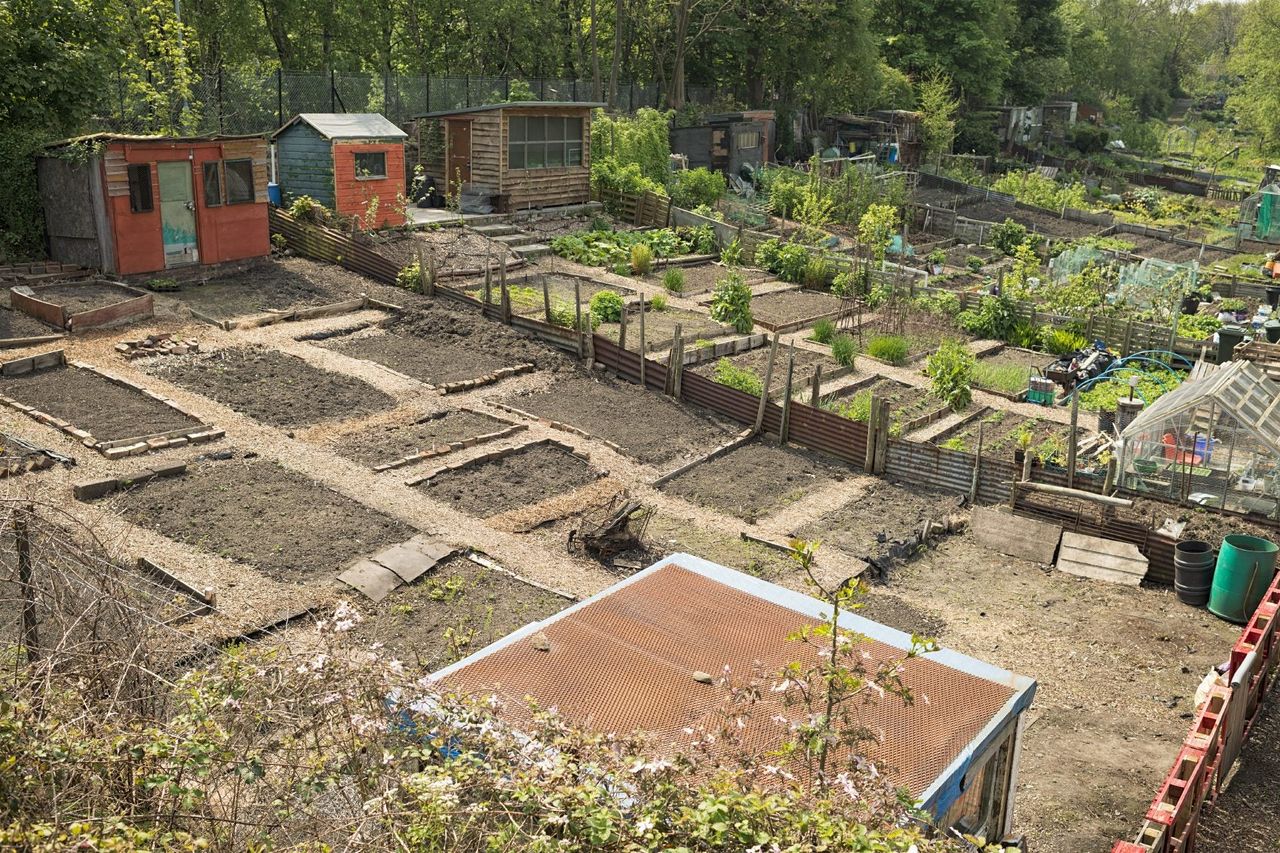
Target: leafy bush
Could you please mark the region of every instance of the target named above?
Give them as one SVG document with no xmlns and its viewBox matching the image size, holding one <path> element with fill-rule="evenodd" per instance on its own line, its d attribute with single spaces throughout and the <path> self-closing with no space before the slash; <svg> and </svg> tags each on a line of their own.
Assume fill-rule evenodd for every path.
<svg viewBox="0 0 1280 853">
<path fill-rule="evenodd" d="M 1085 122 L 1079 122 L 1073 125 L 1068 133 L 1068 145 L 1084 154 L 1094 154 L 1103 152 L 1110 140 L 1110 132 L 1105 128 Z"/>
<path fill-rule="evenodd" d="M 1004 222 L 995 224 L 988 233 L 988 244 L 1005 255 L 1010 256 L 1016 252 L 1017 248 L 1027 241 L 1028 233 L 1025 227 L 1011 219 L 1006 218 Z"/>
<path fill-rule="evenodd" d="M 1084 336 L 1067 329 L 1062 329 L 1051 326 L 1045 326 L 1040 330 L 1039 343 L 1044 350 L 1054 355 L 1061 356 L 1073 353 L 1086 346 L 1088 342 Z"/>
<path fill-rule="evenodd" d="M 834 295 L 842 297 L 848 297 L 856 294 L 858 285 L 858 275 L 852 271 L 842 271 L 835 276 L 832 283 L 831 291 Z"/>
<path fill-rule="evenodd" d="M 1000 340 L 1008 340 L 1017 322 L 1012 301 L 1003 296 L 986 296 L 981 300 L 979 310 L 963 310 L 957 317 L 957 322 L 964 331 L 977 337 Z"/>
<path fill-rule="evenodd" d="M 293 199 L 287 210 L 289 216 L 301 222 L 319 225 L 328 225 L 334 221 L 334 215 L 332 211 L 308 195 L 301 195 Z"/>
<path fill-rule="evenodd" d="M 670 148 L 669 113 L 643 107 L 630 116 L 610 116 L 602 110 L 595 111 L 591 122 L 592 188 L 609 185 L 610 176 L 626 175 L 626 181 L 630 186 L 612 186 L 625 192 L 639 192 L 650 189 L 665 194 L 664 185 L 669 176 Z"/>
<path fill-rule="evenodd" d="M 718 253 L 719 247 L 718 241 L 714 227 L 708 224 L 703 224 L 693 227 L 681 227 L 676 229 L 676 233 L 686 244 L 688 253 L 704 255 L 714 255 Z"/>
<path fill-rule="evenodd" d="M 895 335 L 883 335 L 872 338 L 867 345 L 867 352 L 870 356 L 893 365 L 900 365 L 905 363 L 909 350 L 909 343 L 904 337 Z"/>
<path fill-rule="evenodd" d="M 650 272 L 652 268 L 653 256 L 653 251 L 651 247 L 644 243 L 637 243 L 631 247 L 630 254 L 630 266 L 632 271 L 639 275 L 644 275 Z"/>
<path fill-rule="evenodd" d="M 655 294 L 648 302 L 653 311 L 665 311 L 668 306 L 668 302 L 667 297 L 663 294 Z"/>
<path fill-rule="evenodd" d="M 813 333 L 813 338 L 816 342 L 827 344 L 831 343 L 835 336 L 836 332 L 836 327 L 833 321 L 829 320 L 820 320 L 815 325 Z"/>
<path fill-rule="evenodd" d="M 743 248 L 740 240 L 736 237 L 732 242 L 721 251 L 721 260 L 726 264 L 732 266 L 736 266 L 741 264 L 743 260 Z"/>
<path fill-rule="evenodd" d="M 631 268 L 629 262 L 619 262 L 613 266 L 612 271 L 617 275 L 627 277 L 631 276 Z"/>
<path fill-rule="evenodd" d="M 934 249 L 927 254 L 926 259 L 929 264 L 936 266 L 944 264 L 946 260 L 946 254 L 945 250 L 939 249 Z"/>
<path fill-rule="evenodd" d="M 414 262 L 403 267 L 397 272 L 395 282 L 397 286 L 408 290 L 417 291 L 420 289 L 421 279 L 421 270 L 418 263 Z"/>
<path fill-rule="evenodd" d="M 589 230 L 561 236 L 553 239 L 550 244 L 552 251 L 559 256 L 588 266 L 615 267 L 620 264 L 629 265 L 632 259 L 632 249 L 637 245 L 645 245 L 651 253 L 650 258 L 676 256 L 696 251 L 697 242 L 704 236 L 696 229 L 683 229 L 676 231 L 669 229 L 655 229 L 648 231 Z"/>
<path fill-rule="evenodd" d="M 551 306 L 551 324 L 571 329 L 576 328 L 577 312 L 574 305 L 563 301 L 555 300 Z M 588 310 L 585 315 L 589 320 L 592 331 L 598 329 L 600 322 L 599 318 L 595 316 Z"/>
<path fill-rule="evenodd" d="M 754 370 L 735 365 L 727 358 L 721 358 L 717 363 L 713 374 L 715 382 L 758 397 L 763 394 L 763 380 Z"/>
<path fill-rule="evenodd" d="M 1027 321 L 1018 321 L 1014 326 L 1009 335 L 1005 338 L 1006 342 L 1020 348 L 1031 349 L 1040 344 L 1040 330 Z"/>
<path fill-rule="evenodd" d="M 939 291 L 931 295 L 924 295 L 917 297 L 913 304 L 920 310 L 928 313 L 945 317 L 954 317 L 960 312 L 961 305 L 959 297 L 950 291 Z"/>
<path fill-rule="evenodd" d="M 725 194 L 727 187 L 726 179 L 722 173 L 712 171 L 704 167 L 689 170 L 679 171 L 674 174 L 671 184 L 671 197 L 674 203 L 682 208 L 691 209 L 700 205 L 711 207 Z"/>
<path fill-rule="evenodd" d="M 677 294 L 682 293 L 684 288 L 685 278 L 683 270 L 677 267 L 672 267 L 665 270 L 662 277 L 663 286 L 666 291 Z"/>
<path fill-rule="evenodd" d="M 600 322 L 619 323 L 624 307 L 624 302 L 622 296 L 614 291 L 606 289 L 596 292 L 590 299 L 589 305 L 592 317 Z"/>
<path fill-rule="evenodd" d="M 945 403 L 954 411 L 959 411 L 970 404 L 972 397 L 971 387 L 976 361 L 973 355 L 963 343 L 947 338 L 927 359 L 924 372 L 931 380 L 931 390 L 934 395 Z"/>
<path fill-rule="evenodd" d="M 815 256 L 809 259 L 805 265 L 802 277 L 804 286 L 813 289 L 819 289 L 825 286 L 831 278 L 832 272 L 831 266 L 823 257 Z"/>
<path fill-rule="evenodd" d="M 1064 205 L 1073 208 L 1084 208 L 1087 203 L 1084 185 L 1077 182 L 1062 184 L 1037 172 L 1029 171 L 1008 172 L 992 184 L 992 190 L 1014 196 L 1018 201 L 1052 210 L 1060 210 Z"/>
<path fill-rule="evenodd" d="M 751 308 L 752 293 L 743 276 L 736 272 L 731 272 L 718 281 L 713 293 L 710 308 L 710 314 L 713 320 L 730 325 L 739 333 L 749 333 L 753 327 L 753 318 Z"/>
<path fill-rule="evenodd" d="M 965 264 L 969 271 L 978 273 L 985 264 L 984 259 L 979 256 L 971 255 L 966 258 Z"/>
<path fill-rule="evenodd" d="M 1198 315 L 1181 315 L 1178 320 L 1178 336 L 1198 341 L 1204 340 L 1214 334 L 1222 325 L 1221 321 L 1211 315 L 1196 314 Z"/>
<path fill-rule="evenodd" d="M 840 334 L 831 341 L 832 353 L 833 357 L 841 366 L 850 367 L 854 365 L 857 352 L 857 345 L 855 339 L 847 334 Z"/>
</svg>

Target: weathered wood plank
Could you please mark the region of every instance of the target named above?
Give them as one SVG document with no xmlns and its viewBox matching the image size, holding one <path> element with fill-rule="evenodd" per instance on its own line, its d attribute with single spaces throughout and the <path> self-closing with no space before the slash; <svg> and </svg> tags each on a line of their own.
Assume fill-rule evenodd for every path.
<svg viewBox="0 0 1280 853">
<path fill-rule="evenodd" d="M 1146 575 L 1148 568 L 1148 561 L 1134 545 L 1066 531 L 1063 536 L 1057 568 L 1069 574 L 1133 586 L 1138 586 Z"/>
<path fill-rule="evenodd" d="M 1061 526 L 1010 514 L 996 509 L 975 506 L 971 515 L 971 525 L 976 539 L 981 545 L 1003 554 L 1047 565 L 1053 563 L 1063 531 Z"/>
</svg>

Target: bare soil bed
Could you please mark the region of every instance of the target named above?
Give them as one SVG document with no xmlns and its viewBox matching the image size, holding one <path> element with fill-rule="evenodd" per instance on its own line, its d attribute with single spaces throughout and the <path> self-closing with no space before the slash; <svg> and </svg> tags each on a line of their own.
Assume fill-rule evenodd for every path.
<svg viewBox="0 0 1280 853">
<path fill-rule="evenodd" d="M 615 443 L 629 455 L 647 463 L 662 463 L 677 457 L 710 451 L 717 444 L 727 439 L 727 433 L 711 421 L 697 416 L 690 407 L 678 405 L 666 397 L 624 381 L 589 377 L 580 374 L 558 380 L 545 390 L 513 396 L 503 401 L 514 407 L 537 416 L 570 424 L 594 436 Z"/>
<path fill-rule="evenodd" d="M 935 350 L 946 339 L 965 339 L 964 334 L 930 317 L 920 319 L 906 319 L 900 326 L 885 319 L 879 319 L 864 323 L 861 327 L 850 332 L 853 337 L 860 342 L 860 351 L 866 353 L 875 337 L 898 336 L 906 339 L 908 346 L 906 361 L 910 362 Z"/>
<path fill-rule="evenodd" d="M 809 350 L 795 349 L 795 355 L 792 387 L 793 396 L 803 396 L 807 399 L 812 378 L 817 368 L 820 364 L 825 378 L 831 378 L 842 367 L 832 358 Z M 769 348 L 768 346 L 724 358 L 736 367 L 752 371 L 762 382 L 768 366 Z M 788 352 L 780 346 L 775 361 L 769 390 L 770 396 L 777 396 L 785 393 Z M 724 359 L 715 359 L 688 369 L 692 372 L 714 379 L 719 362 Z"/>
<path fill-rule="evenodd" d="M 388 656 L 401 660 L 417 674 L 428 674 L 492 643 L 527 625 L 550 617 L 571 604 L 567 599 L 481 566 L 462 556 L 437 565 L 430 573 L 411 584 L 400 587 L 372 608 L 373 612 L 352 631 L 354 641 L 365 644 L 382 643 Z"/>
<path fill-rule="evenodd" d="M 488 263 L 509 262 L 515 258 L 514 253 L 504 245 L 466 228 L 445 227 L 438 229 L 416 230 L 412 232 L 394 234 L 371 247 L 381 255 L 403 266 L 416 263 L 419 251 L 424 259 L 434 258 L 438 274 L 455 274 L 468 270 L 483 270 Z"/>
<path fill-rule="evenodd" d="M 917 204 L 932 206 L 938 208 L 955 209 L 957 199 L 963 199 L 964 197 L 948 190 L 932 187 L 926 187 L 922 185 L 917 187 L 910 199 Z"/>
<path fill-rule="evenodd" d="M 972 204 L 963 204 L 957 211 L 958 215 L 966 218 L 995 223 L 1002 223 L 1008 218 L 1037 233 L 1047 235 L 1057 238 L 1076 239 L 1103 231 L 1101 226 L 1064 219 L 1049 213 L 1002 205 L 995 202 L 979 201 Z"/>
<path fill-rule="evenodd" d="M 1234 534 L 1250 535 L 1274 542 L 1280 541 L 1280 528 L 1261 524 L 1242 516 L 1218 513 L 1204 509 L 1172 504 L 1149 498 L 1136 498 L 1131 512 L 1157 529 L 1168 519 L 1185 522 L 1182 538 L 1205 541 L 1217 549 L 1226 535 Z"/>
<path fill-rule="evenodd" d="M 636 291 L 630 288 L 552 273 L 543 273 L 535 276 L 508 277 L 508 290 L 513 312 L 522 316 L 532 316 L 539 320 L 544 319 L 546 304 L 543 292 L 544 280 L 553 310 L 566 311 L 569 316 L 574 316 L 574 298 L 581 298 L 583 315 L 588 313 L 590 297 L 603 290 L 609 290 L 628 298 L 635 295 Z M 467 283 L 462 287 L 466 293 L 483 302 L 484 294 L 483 279 Z M 499 282 L 492 280 L 489 299 L 491 305 L 499 305 L 501 300 Z"/>
<path fill-rule="evenodd" d="M 869 416 L 871 396 L 887 400 L 890 408 L 890 435 L 901 435 L 911 422 L 934 414 L 945 408 L 945 404 L 926 389 L 887 378 L 877 378 L 867 383 L 847 388 L 821 399 L 820 407 L 853 420 L 865 422 Z"/>
<path fill-rule="evenodd" d="M 646 305 L 645 316 L 645 352 L 651 352 L 669 349 L 674 342 L 675 328 L 679 324 L 686 348 L 695 346 L 697 340 L 710 340 L 733 332 L 732 328 L 712 320 L 707 315 L 690 310 L 668 307 L 660 311 Z M 626 350 L 639 352 L 640 340 L 639 306 L 628 306 Z M 601 323 L 596 333 L 616 343 L 620 339 L 621 323 Z"/>
<path fill-rule="evenodd" d="M 1014 450 L 1020 446 L 1020 435 L 1030 435 L 1030 450 L 1041 461 L 1060 465 L 1065 463 L 1069 427 L 1052 421 L 1039 419 L 1001 410 L 994 410 L 956 429 L 935 439 L 934 443 L 947 448 L 972 453 L 976 453 L 980 423 L 981 424 L 983 456 L 1002 456 L 1012 462 Z"/>
<path fill-rule="evenodd" d="M 183 283 L 179 292 L 156 297 L 175 300 L 188 308 L 213 319 L 227 319 L 269 311 L 326 304 L 349 298 L 367 290 L 371 282 L 338 266 L 295 257 L 265 260 L 245 270 L 217 277 L 202 283 L 194 282 Z"/>
<path fill-rule="evenodd" d="M 1027 833 L 1037 853 L 1073 853 L 1108 850 L 1115 839 L 1132 837 L 1187 733 L 1195 690 L 1207 669 L 1225 659 L 1240 630 L 1203 611 L 1180 604 L 1172 592 L 1094 582 L 987 551 L 966 534 L 941 539 L 916 560 L 896 568 L 886 586 L 873 586 L 862 614 L 894 624 L 894 618 L 911 619 L 909 610 L 887 618 L 878 603 L 886 593 L 896 600 L 884 607 L 892 614 L 902 602 L 920 613 L 918 628 L 908 622 L 894 627 L 931 633 L 930 619 L 940 616 L 946 624 L 939 633 L 945 646 L 1037 680 L 1037 694 L 1024 734 L 1016 804 L 1018 831 Z"/>
<path fill-rule="evenodd" d="M 484 376 L 511 364 L 502 358 L 463 349 L 444 343 L 379 331 L 368 331 L 328 341 L 323 346 L 353 358 L 371 361 L 431 385 L 437 385 Z"/>
<path fill-rule="evenodd" d="M 43 336 L 61 333 L 62 330 L 46 325 L 35 318 L 21 312 L 6 308 L 0 308 L 0 339 L 19 338 Z"/>
<path fill-rule="evenodd" d="M 926 520 L 939 520 L 947 513 L 958 509 L 959 497 L 896 485 L 882 480 L 877 480 L 857 497 L 798 531 L 800 538 L 819 540 L 827 546 L 837 548 L 854 557 L 867 560 L 881 556 L 894 540 L 905 540 L 921 528 Z"/>
<path fill-rule="evenodd" d="M 549 445 L 535 445 L 504 457 L 464 468 L 447 470 L 416 486 L 431 498 L 469 515 L 485 518 L 525 506 L 536 504 L 593 482 L 597 479 L 597 472 L 581 459 Z"/>
<path fill-rule="evenodd" d="M 553 239 L 591 229 L 593 222 L 600 221 L 607 222 L 610 229 L 617 231 L 628 231 L 635 230 L 635 226 L 615 220 L 602 210 L 592 214 L 574 215 L 553 215 L 517 220 L 511 224 L 521 231 L 537 237 L 540 243 L 548 243 Z"/>
<path fill-rule="evenodd" d="M 832 315 L 839 311 L 842 300 L 828 293 L 803 289 L 776 292 L 753 298 L 751 304 L 752 313 L 757 322 L 777 326 L 785 326 L 823 316 Z"/>
<path fill-rule="evenodd" d="M 118 286 L 99 282 L 68 282 L 43 287 L 36 291 L 37 298 L 45 302 L 62 306 L 69 314 L 73 314 L 113 305 L 136 298 L 143 294 L 131 293 Z"/>
<path fill-rule="evenodd" d="M 664 273 L 668 270 L 679 270 L 683 276 L 683 289 L 676 294 L 685 296 L 698 295 L 712 291 L 718 282 L 730 272 L 729 268 L 719 263 L 706 263 L 688 266 L 671 265 L 659 267 L 642 279 L 647 283 L 662 287 Z M 765 271 L 745 268 L 739 270 L 747 284 L 757 284 L 773 278 Z"/>
<path fill-rule="evenodd" d="M 999 260 L 997 252 L 987 247 L 975 244 L 949 246 L 945 251 L 946 253 L 945 266 L 960 270 L 968 270 L 968 258 L 977 257 L 983 260 L 984 265 Z"/>
<path fill-rule="evenodd" d="M 316 368 L 295 356 L 262 347 L 252 346 L 154 360 L 144 368 L 153 375 L 197 392 L 261 422 L 278 427 L 293 427 L 331 420 L 346 419 L 391 408 L 395 403 L 391 397 L 360 380 Z"/>
<path fill-rule="evenodd" d="M 411 537 L 415 531 L 396 520 L 372 510 L 304 476 L 252 455 L 242 454 L 232 459 L 203 461 L 191 464 L 183 476 L 156 479 L 108 499 L 129 521 L 206 551 L 253 565 L 274 578 L 299 581 L 326 576 L 341 569 L 360 556 Z"/>
<path fill-rule="evenodd" d="M 87 431 L 100 441 L 113 441 L 198 426 L 200 422 L 157 400 L 114 382 L 92 371 L 66 366 L 21 375 L 0 378 L 0 393 Z"/>
<path fill-rule="evenodd" d="M 662 486 L 663 491 L 701 505 L 713 508 L 751 523 L 801 498 L 810 490 L 845 478 L 845 473 L 811 453 L 764 442 L 755 442 L 738 448 L 709 462 L 700 464 Z"/>
<path fill-rule="evenodd" d="M 929 277 L 929 287 L 938 288 L 958 293 L 965 292 L 977 292 L 987 290 L 990 286 L 986 276 L 982 274 L 963 272 L 951 272 Z"/>
<path fill-rule="evenodd" d="M 1201 258 L 1201 247 L 1197 245 L 1187 245 L 1166 241 L 1157 237 L 1128 233 L 1115 234 L 1118 239 L 1134 244 L 1135 248 L 1130 251 L 1138 255 L 1179 263 L 1183 263 Z M 1223 260 L 1230 255 L 1206 246 L 1203 256 L 1204 263 L 1210 263 L 1216 260 Z"/>
<path fill-rule="evenodd" d="M 358 430 L 333 436 L 328 439 L 327 445 L 341 455 L 372 467 L 398 461 L 414 454 L 510 427 L 512 423 L 480 413 L 467 410 L 450 410 L 409 421 L 391 420 L 363 427 Z"/>
</svg>

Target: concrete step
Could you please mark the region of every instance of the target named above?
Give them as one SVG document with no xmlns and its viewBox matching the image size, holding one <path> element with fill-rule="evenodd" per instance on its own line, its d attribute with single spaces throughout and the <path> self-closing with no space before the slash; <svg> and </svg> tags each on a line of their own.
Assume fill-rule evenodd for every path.
<svg viewBox="0 0 1280 853">
<path fill-rule="evenodd" d="M 537 242 L 537 239 L 531 235 L 523 233 L 512 233 L 508 234 L 490 237 L 495 241 L 512 248 L 519 248 Z"/>
<path fill-rule="evenodd" d="M 515 251 L 521 256 L 527 258 L 534 258 L 544 256 L 550 254 L 552 250 L 549 245 L 541 243 L 532 243 L 516 247 Z"/>
<path fill-rule="evenodd" d="M 493 223 L 470 226 L 472 230 L 487 237 L 496 238 L 504 236 L 516 234 L 518 230 L 513 226 L 506 223 Z"/>
</svg>

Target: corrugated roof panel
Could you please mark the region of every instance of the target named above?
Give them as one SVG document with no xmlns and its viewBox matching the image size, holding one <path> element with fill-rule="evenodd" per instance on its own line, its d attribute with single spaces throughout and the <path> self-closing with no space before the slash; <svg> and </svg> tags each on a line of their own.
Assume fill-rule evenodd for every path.
<svg viewBox="0 0 1280 853">
<path fill-rule="evenodd" d="M 383 115 L 375 113 L 301 113 L 294 119 L 304 121 L 328 139 L 334 140 L 347 139 L 379 139 L 386 138 L 407 139 L 407 134 Z"/>
</svg>

